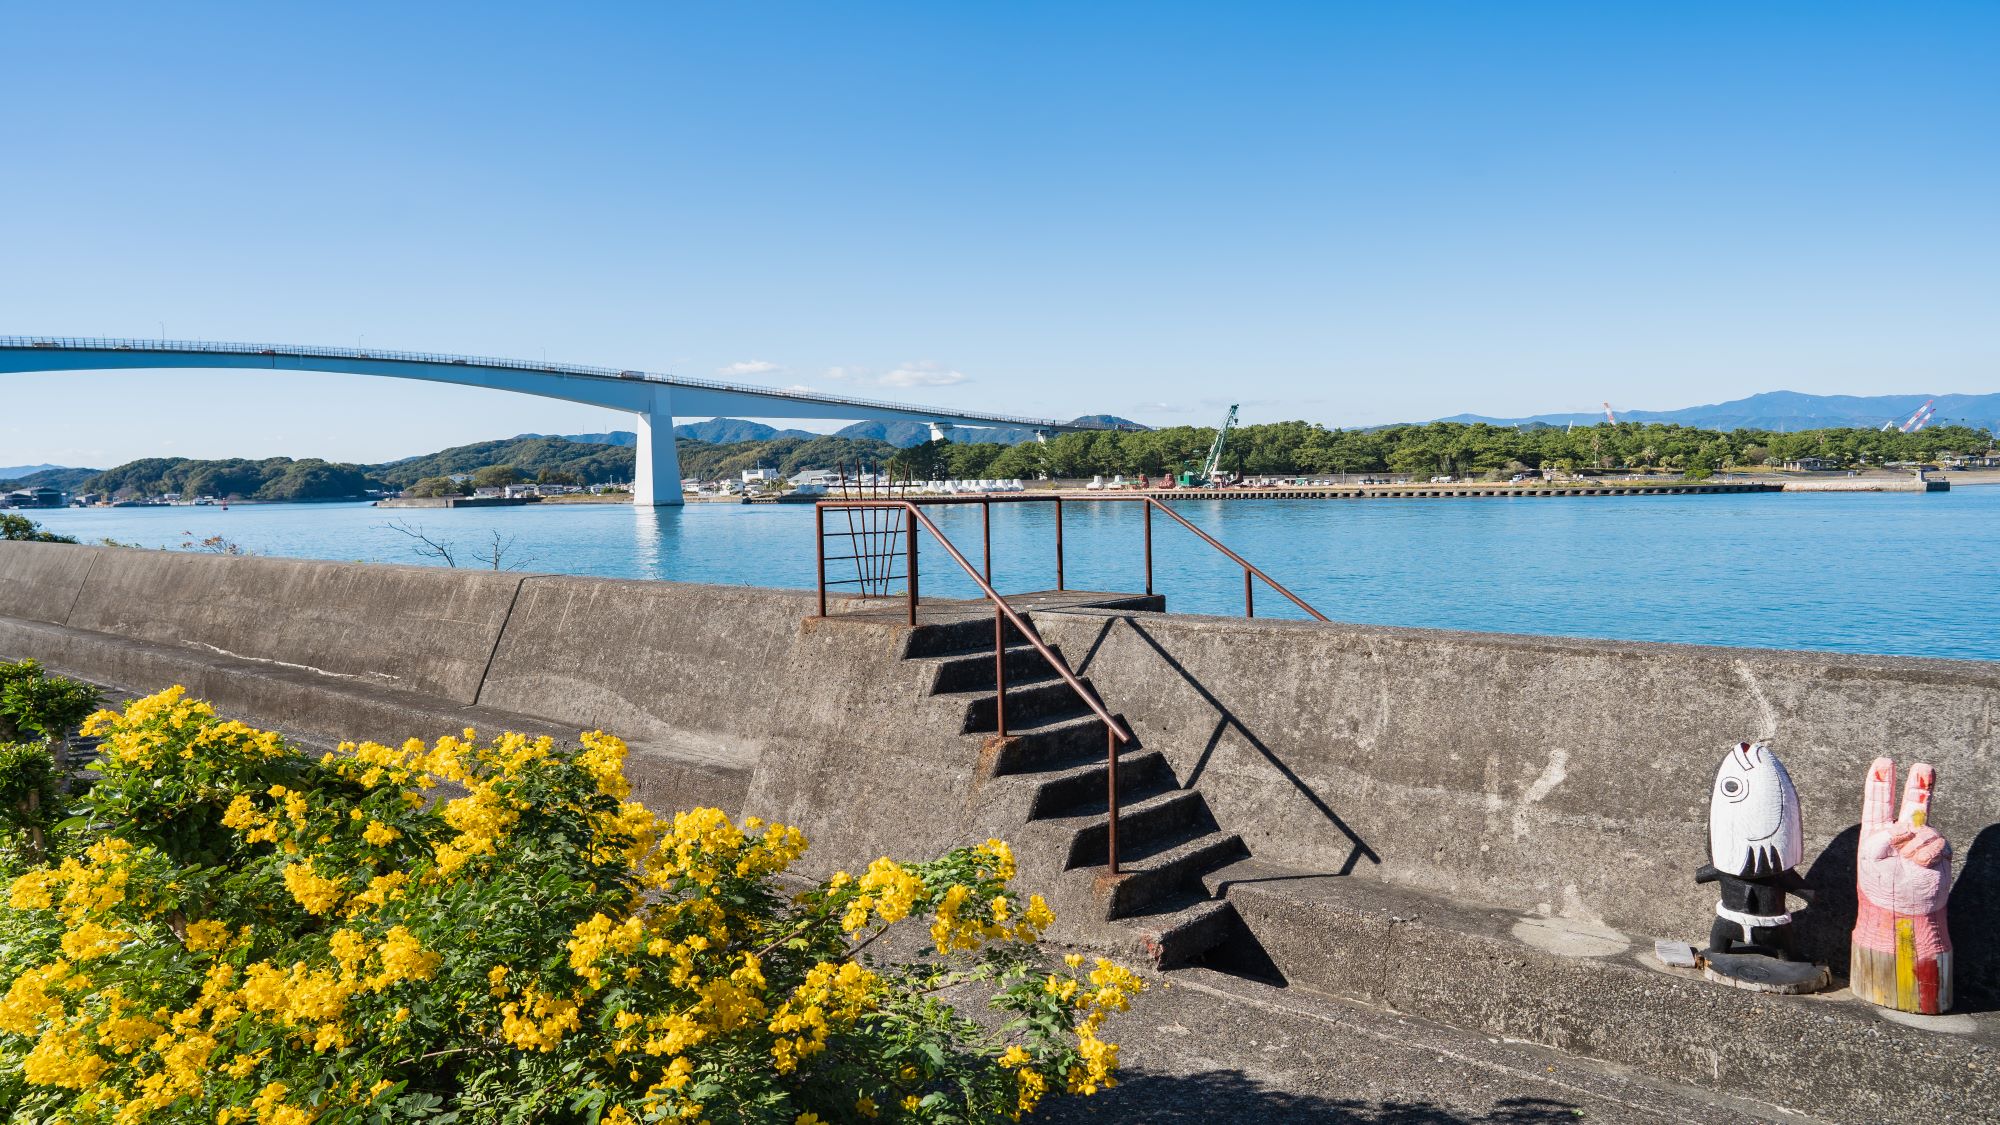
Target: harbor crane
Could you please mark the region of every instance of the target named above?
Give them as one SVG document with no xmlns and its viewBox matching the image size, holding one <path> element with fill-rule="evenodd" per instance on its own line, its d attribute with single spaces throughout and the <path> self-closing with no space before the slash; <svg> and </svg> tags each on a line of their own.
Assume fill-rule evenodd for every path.
<svg viewBox="0 0 2000 1125">
<path fill-rule="evenodd" d="M 1885 423 L 1882 429 L 1885 433 L 1893 429 L 1901 433 L 1913 433 L 1919 431 L 1929 424 L 1935 412 L 1934 407 L 1935 399 L 1929 399 L 1898 427 L 1893 419 Z"/>
<path fill-rule="evenodd" d="M 1236 423 L 1238 408 L 1237 404 L 1231 404 L 1208 455 L 1198 472 L 1189 468 L 1185 462 L 1179 481 L 1180 487 L 1188 488 L 1208 487 L 1219 482 L 1220 465 L 1228 434 Z"/>
<path fill-rule="evenodd" d="M 1617 424 L 1617 419 L 1613 410 L 1608 401 L 1601 403 L 1606 417 L 1607 423 L 1612 424 Z"/>
</svg>

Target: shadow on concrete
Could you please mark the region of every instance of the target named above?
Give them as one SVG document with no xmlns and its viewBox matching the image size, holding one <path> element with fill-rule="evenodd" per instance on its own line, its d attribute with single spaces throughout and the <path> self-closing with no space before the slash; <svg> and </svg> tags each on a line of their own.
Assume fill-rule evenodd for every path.
<svg viewBox="0 0 2000 1125">
<path fill-rule="evenodd" d="M 1979 1012 L 2000 1010 L 2000 944 L 1995 940 L 1996 923 L 2000 923 L 2000 824 L 1990 824 L 1974 836 L 1969 846 L 1953 848 L 1959 859 L 1948 907 L 1954 959 L 1955 1012 Z"/>
<path fill-rule="evenodd" d="M 1104 621 L 1089 649 L 1074 666 L 1079 675 L 1083 675 L 1113 626 L 1121 620 L 1217 714 L 1217 720 L 1193 768 L 1181 784 L 1194 789 L 1225 734 L 1232 730 L 1258 753 L 1351 842 L 1349 855 L 1335 874 L 1348 875 L 1362 858 L 1379 866 L 1380 856 L 1259 737 L 1237 718 L 1234 713 L 1190 673 L 1151 636 L 1139 621 L 1129 618 L 1112 618 Z"/>
<path fill-rule="evenodd" d="M 1129 1072 L 1118 1087 L 1089 1098 L 1068 1099 L 1054 1104 L 1036 1119 L 1054 1123 L 1103 1122 L 1256 1122 L 1260 1125 L 1302 1125 L 1306 1123 L 1353 1123 L 1357 1125 L 1517 1125 L 1578 1120 L 1582 1106 L 1545 1098 L 1502 1098 L 1482 1108 L 1454 1108 L 1424 1101 L 1371 1101 L 1297 1094 L 1264 1086 L 1239 1071 L 1221 1070 L 1182 1077 L 1138 1071 Z"/>
<path fill-rule="evenodd" d="M 1813 861 L 1802 877 L 1813 896 L 1808 907 L 1794 912 L 1794 942 L 1797 955 L 1828 966 L 1836 976 L 1844 979 L 1849 973 L 1851 934 L 1857 917 L 1858 901 L 1856 882 L 1859 824 L 1854 824 L 1839 832 Z"/>
</svg>

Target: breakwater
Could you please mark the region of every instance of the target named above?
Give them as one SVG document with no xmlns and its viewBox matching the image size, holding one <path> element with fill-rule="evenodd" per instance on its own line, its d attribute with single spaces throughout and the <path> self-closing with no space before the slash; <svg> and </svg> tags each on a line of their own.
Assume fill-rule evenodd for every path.
<svg viewBox="0 0 2000 1125">
<path fill-rule="evenodd" d="M 1232 487 L 1221 489 L 1121 489 L 1116 493 L 1147 495 L 1163 499 L 1272 500 L 1313 499 L 1345 500 L 1451 498 L 1524 498 L 1695 495 L 1719 495 L 1786 491 L 1783 485 L 1766 482 L 1738 482 L 1730 483 L 1522 485 L 1477 483 L 1333 486 Z M 1085 500 L 1103 493 L 1095 491 L 1069 489 L 1061 494 Z"/>
<path fill-rule="evenodd" d="M 1691 881 L 1705 846 L 1706 791 L 1721 747 L 1745 737 L 1773 737 L 1797 781 L 1808 825 L 1805 874 L 1820 896 L 1800 920 L 1809 949 L 1838 963 L 1852 899 L 1861 770 L 1878 753 L 1937 764 L 1935 819 L 1961 856 L 1951 908 L 1963 995 L 1988 1006 L 2000 990 L 1991 933 L 2000 930 L 2000 665 L 1070 609 L 1033 611 L 1033 620 L 1139 736 L 1129 760 L 1153 779 L 1132 792 L 1133 832 L 1163 817 L 1190 817 L 1242 842 L 1248 857 L 1201 873 L 1199 886 L 1243 935 L 1209 934 L 1223 954 L 1245 944 L 1285 979 L 1495 1035 L 1523 1039 L 1842 1119 L 1879 1119 L 1893 1108 L 1968 1121 L 2000 1091 L 1979 1057 L 1989 1041 L 1890 1024 L 1857 1002 L 1791 1001 L 1724 990 L 1649 962 L 1651 937 L 1699 938 L 1710 906 Z M 1018 667 L 1022 729 L 1075 755 L 1026 772 L 971 721 L 991 662 L 991 617 L 910 630 L 886 618 L 815 619 L 810 595 L 778 590 L 0 542 L 0 653 L 133 690 L 179 682 L 231 712 L 306 739 L 434 737 L 469 725 L 569 736 L 599 726 L 629 738 L 637 797 L 659 808 L 705 803 L 801 825 L 817 871 L 1001 836 L 1016 841 L 1024 883 L 1050 893 L 1064 939 L 1141 954 L 1163 936 L 1106 915 L 1105 885 L 1072 858 L 1091 821 L 1089 760 L 1103 737 L 1069 743 L 1061 696 Z M 1131 861 L 1162 878 L 1188 857 L 1169 851 Z"/>
</svg>

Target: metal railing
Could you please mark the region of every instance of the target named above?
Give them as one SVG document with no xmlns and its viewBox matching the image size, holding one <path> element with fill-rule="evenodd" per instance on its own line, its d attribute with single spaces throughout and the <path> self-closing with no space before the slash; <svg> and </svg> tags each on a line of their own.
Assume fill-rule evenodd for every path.
<svg viewBox="0 0 2000 1125">
<path fill-rule="evenodd" d="M 1061 432 L 1118 428 L 1098 423 L 1081 423 L 920 406 L 845 396 L 788 390 L 699 378 L 606 367 L 468 355 L 322 346 L 151 339 L 0 336 L 0 349 L 21 350 L 34 349 L 179 354 L 349 359 L 479 367 L 601 379 L 635 380 L 738 393 L 802 402 L 894 411 L 899 413 L 936 414 L 942 419 L 967 419 L 994 425 Z"/>
<path fill-rule="evenodd" d="M 815 505 L 816 554 L 818 558 L 818 616 L 827 618 L 829 586 L 861 584 L 863 597 L 888 597 L 886 581 L 903 578 L 906 623 L 913 627 L 919 623 L 920 583 L 919 527 L 930 534 L 994 606 L 995 726 L 998 739 L 1009 737 L 1006 713 L 1006 626 L 1011 624 L 1107 729 L 1107 870 L 1113 877 L 1120 873 L 1117 846 L 1118 793 L 1117 778 L 1119 745 L 1131 743 L 1130 731 L 992 585 L 991 507 L 996 503 L 1042 502 L 1055 504 L 1054 536 L 1057 590 L 1066 590 L 1063 545 L 1063 503 L 1138 502 L 1144 503 L 1145 594 L 1154 594 L 1152 512 L 1157 508 L 1244 569 L 1245 616 L 1254 616 L 1253 578 L 1260 579 L 1317 621 L 1329 620 L 1276 580 L 1196 526 L 1155 497 L 1139 495 L 1077 497 L 1008 495 L 965 497 L 872 497 L 820 499 Z M 828 511 L 848 511 L 850 518 L 849 542 L 861 542 L 852 526 L 853 512 L 894 512 L 908 521 L 878 526 L 901 528 L 901 550 L 894 549 L 895 531 L 873 533 L 879 550 L 855 546 L 852 556 L 828 556 L 826 518 Z M 981 509 L 982 565 L 977 569 L 921 510 L 921 506 L 980 505 Z M 828 579 L 827 562 L 854 559 L 858 576 L 854 583 Z M 902 575 L 892 574 L 895 555 L 901 554 Z"/>
<path fill-rule="evenodd" d="M 1006 673 L 1006 626 L 1010 623 L 1107 729 L 1107 864 L 1110 875 L 1119 875 L 1117 848 L 1118 797 L 1117 792 L 1118 747 L 1133 740 L 1130 731 L 1039 635 L 922 511 L 917 500 L 835 499 L 816 503 L 816 520 L 820 546 L 819 616 L 826 617 L 827 597 L 824 516 L 829 509 L 894 509 L 906 513 L 910 525 L 905 534 L 908 622 L 914 626 L 917 621 L 919 555 L 917 530 L 919 526 L 940 544 L 994 606 L 996 698 L 995 707 L 997 738 L 1009 738 L 1005 715 Z M 990 536 L 985 562 L 990 574 Z"/>
<path fill-rule="evenodd" d="M 1079 496 L 1016 494 L 966 496 L 902 496 L 906 502 L 928 506 L 977 505 L 982 506 L 982 533 L 985 564 L 983 573 L 985 581 L 991 582 L 991 506 L 997 504 L 1044 503 L 1054 504 L 1053 544 L 1057 591 L 1066 590 L 1064 523 L 1064 504 L 1125 502 L 1144 504 L 1143 535 L 1145 594 L 1155 593 L 1152 513 L 1157 509 L 1243 569 L 1246 618 L 1255 616 L 1254 580 L 1260 580 L 1316 621 L 1330 620 L 1274 578 L 1179 514 L 1159 497 L 1142 494 Z M 915 603 L 913 593 L 910 597 L 910 623 L 915 624 Z M 848 506 L 844 501 L 826 500 L 821 505 Z"/>
</svg>

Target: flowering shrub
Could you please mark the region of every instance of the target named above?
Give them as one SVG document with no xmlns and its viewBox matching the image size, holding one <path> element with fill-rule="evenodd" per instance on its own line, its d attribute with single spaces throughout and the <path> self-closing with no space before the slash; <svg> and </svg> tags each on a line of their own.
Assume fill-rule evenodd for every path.
<svg viewBox="0 0 2000 1125">
<path fill-rule="evenodd" d="M 346 1122 L 961 1122 L 1018 1118 L 1048 1098 L 1111 1087 L 1118 1050 L 1099 1033 L 1143 985 L 1109 961 L 1048 972 L 1034 946 L 1052 916 L 1039 898 L 1012 892 L 1013 857 L 999 840 L 909 865 L 886 858 L 800 891 L 779 879 L 807 847 L 798 830 L 700 808 L 664 818 L 627 799 L 623 742 L 595 731 L 573 747 L 514 734 L 350 746 L 312 762 L 276 735 L 227 720 L 175 688 L 88 719 L 84 733 L 101 736 L 98 780 L 51 835 L 49 860 L 30 864 L 11 852 L 9 900 L 0 917 L 0 1099 L 20 1121 L 288 1125 Z M 990 996 L 997 1032 L 955 1011 L 945 992 Z M 905 944 L 920 951 L 895 960 L 875 953 Z"/>
</svg>

